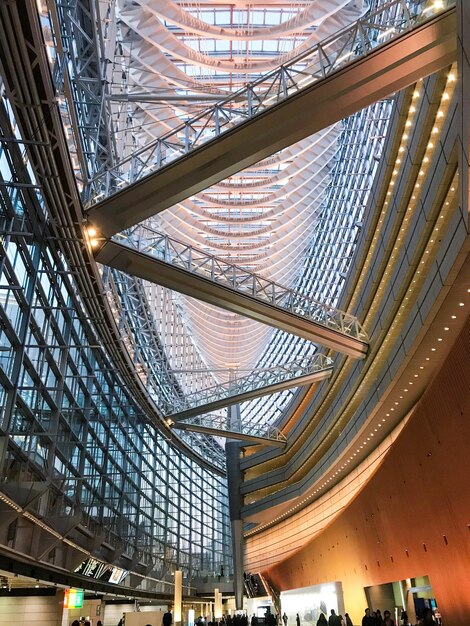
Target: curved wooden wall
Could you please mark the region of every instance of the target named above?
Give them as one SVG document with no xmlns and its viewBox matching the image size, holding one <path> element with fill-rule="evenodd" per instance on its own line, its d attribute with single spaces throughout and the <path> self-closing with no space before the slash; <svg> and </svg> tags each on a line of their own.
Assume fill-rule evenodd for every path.
<svg viewBox="0 0 470 626">
<path fill-rule="evenodd" d="M 345 511 L 320 535 L 295 554 L 265 571 L 264 575 L 282 590 L 297 588 L 329 581 L 342 581 L 345 605 L 355 624 L 359 624 L 365 607 L 364 587 L 428 574 L 446 626 L 468 626 L 470 622 L 470 318 L 442 368 L 417 405 L 411 418 L 376 473 Z"/>
</svg>

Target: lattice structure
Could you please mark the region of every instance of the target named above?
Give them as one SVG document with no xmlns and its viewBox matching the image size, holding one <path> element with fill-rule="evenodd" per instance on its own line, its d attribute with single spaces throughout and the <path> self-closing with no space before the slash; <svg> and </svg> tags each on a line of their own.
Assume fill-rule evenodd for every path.
<svg viewBox="0 0 470 626">
<path fill-rule="evenodd" d="M 285 287 L 239 266 L 232 264 L 183 242 L 144 226 L 140 226 L 129 235 L 120 235 L 116 240 L 125 242 L 139 250 L 171 265 L 230 288 L 271 305 L 316 322 L 350 336 L 366 342 L 367 337 L 359 322 L 355 317 L 333 307 L 325 305 L 293 289 Z"/>
<path fill-rule="evenodd" d="M 259 114 L 311 84 L 328 76 L 354 59 L 366 54 L 383 43 L 408 30 L 442 10 L 446 2 L 430 4 L 425 0 L 416 1 L 411 4 L 404 0 L 391 0 L 350 26 L 291 59 L 289 54 L 279 59 L 279 68 L 261 77 L 155 140 L 106 172 L 95 177 L 85 192 L 85 200 L 92 204 L 170 163 L 234 127 Z"/>
<path fill-rule="evenodd" d="M 179 403 L 173 402 L 161 407 L 172 420 L 179 418 L 174 414 L 193 412 L 200 414 L 206 412 L 205 406 L 220 402 L 226 402 L 248 393 L 255 392 L 262 393 L 263 389 L 291 382 L 295 385 L 295 380 L 310 376 L 324 374 L 325 378 L 332 372 L 332 360 L 321 354 L 317 354 L 312 357 L 271 367 L 266 369 L 259 369 L 243 377 L 234 378 L 226 383 L 217 385 L 213 387 L 204 389 L 196 393 L 186 395 Z"/>
</svg>

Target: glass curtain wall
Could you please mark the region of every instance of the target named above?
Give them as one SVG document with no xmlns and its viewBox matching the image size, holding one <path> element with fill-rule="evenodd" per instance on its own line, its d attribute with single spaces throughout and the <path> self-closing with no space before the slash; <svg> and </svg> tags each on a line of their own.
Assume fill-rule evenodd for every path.
<svg viewBox="0 0 470 626">
<path fill-rule="evenodd" d="M 63 518 L 77 521 L 67 541 L 82 550 L 82 562 L 91 556 L 111 562 L 110 554 L 124 554 L 145 573 L 158 581 L 170 581 L 173 570 L 180 568 L 188 581 L 207 572 L 230 571 L 230 538 L 225 477 L 201 466 L 160 434 L 128 392 L 105 348 L 97 340 L 94 325 L 97 321 L 87 315 L 83 299 L 74 280 L 74 268 L 68 267 L 50 228 L 48 211 L 27 158 L 27 151 L 5 97 L 0 103 L 1 142 L 0 149 L 0 492 L 1 500 L 15 503 L 25 518 L 47 531 Z M 20 553 L 29 554 L 30 546 L 24 539 L 24 525 L 16 521 L 0 526 L 0 542 Z M 62 543 L 41 556 L 44 561 L 64 568 L 66 545 Z M 90 551 L 90 537 L 101 538 Z M 74 560 L 72 569 L 80 568 L 80 556 Z M 171 589 L 162 582 L 155 589 Z"/>
</svg>

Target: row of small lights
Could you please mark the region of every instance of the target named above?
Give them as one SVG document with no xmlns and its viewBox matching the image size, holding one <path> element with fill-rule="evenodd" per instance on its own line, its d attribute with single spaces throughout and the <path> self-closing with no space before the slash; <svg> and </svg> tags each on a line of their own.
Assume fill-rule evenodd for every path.
<svg viewBox="0 0 470 626">
<path fill-rule="evenodd" d="M 362 444 L 353 455 L 328 479 L 324 483 L 295 505 L 288 510 L 278 516 L 271 521 L 259 526 L 252 530 L 245 533 L 244 537 L 249 537 L 273 525 L 279 521 L 284 520 L 300 509 L 319 492 L 338 474 L 344 469 L 346 469 L 348 465 L 364 446 Z M 368 463 L 368 468 L 373 462 L 377 459 L 372 459 L 372 461 Z M 337 483 L 338 491 L 341 487 L 342 483 Z M 343 481 L 347 479 L 347 475 L 343 477 Z M 383 427 L 380 422 L 377 427 Z M 328 496 L 326 491 L 323 496 L 324 497 Z M 372 432 L 370 436 L 375 436 Z M 379 431 L 376 427 L 375 432 Z M 383 450 L 381 454 L 385 454 Z M 357 468 L 361 468 L 360 464 Z M 364 463 L 366 459 L 362 462 Z"/>
<path fill-rule="evenodd" d="M 430 140 L 427 146 L 421 167 L 418 173 L 418 179 L 415 184 L 413 193 L 407 209 L 407 214 L 397 237 L 390 261 L 394 260 L 401 243 L 405 238 L 410 228 L 410 218 L 416 210 L 418 203 L 418 196 L 421 183 L 429 169 L 429 164 L 436 151 L 436 144 Z M 431 131 L 431 135 L 438 135 L 442 128 L 443 123 L 448 107 L 455 83 L 455 75 L 452 71 L 448 77 L 446 87 L 442 95 L 440 105 L 436 113 L 435 122 Z M 399 154 L 396 159 L 389 190 L 387 192 L 387 197 L 391 195 L 392 191 L 390 188 L 394 186 L 402 163 L 401 157 L 405 151 L 404 140 L 408 141 L 408 135 L 405 131 L 402 142 L 399 148 Z M 382 278 L 378 289 L 377 294 L 381 295 L 388 285 L 387 277 L 392 273 L 392 264 L 389 262 Z M 376 296 L 372 305 L 364 322 L 365 327 L 375 314 L 381 298 Z M 414 115 L 416 111 L 415 101 L 420 97 L 420 92 L 416 89 L 413 95 L 413 99 L 409 109 L 410 114 Z M 390 200 L 386 199 L 379 224 L 382 225 L 385 214 Z M 409 117 L 405 123 L 405 130 L 411 128 L 412 121 Z M 375 234 L 374 240 L 378 237 Z M 391 327 L 396 324 L 396 320 Z"/>
<path fill-rule="evenodd" d="M 421 79 L 413 92 L 412 101 L 408 109 L 408 113 L 394 166 L 385 198 L 383 207 L 379 219 L 377 228 L 367 255 L 366 262 L 367 267 L 371 264 L 375 250 L 378 244 L 379 235 L 383 227 L 386 214 L 388 210 L 389 198 L 392 194 L 400 170 L 403 166 L 403 162 L 402 158 L 407 148 L 410 137 L 409 132 L 413 124 L 417 109 L 415 103 L 421 97 L 422 83 Z M 367 444 L 386 420 L 383 417 L 376 427 L 345 463 L 323 483 L 319 489 L 323 488 L 345 469 L 346 467 L 354 458 Z M 372 364 L 368 372 L 359 386 L 355 394 L 356 398 L 361 397 L 368 380 L 373 376 L 374 365 Z M 362 325 L 366 328 L 369 320 L 374 314 L 382 298 L 376 296 Z M 390 268 L 385 271 L 378 289 L 376 293 L 380 296 L 385 289 L 386 283 L 385 277 L 389 275 Z M 366 267 L 362 273 L 362 279 L 358 282 L 363 282 L 368 273 Z M 358 294 L 361 286 L 360 283 L 354 292 Z M 380 351 L 376 356 L 375 364 L 377 362 Z M 392 254 L 391 259 L 395 258 Z"/>
<path fill-rule="evenodd" d="M 440 105 L 436 114 L 436 123 L 433 127 L 431 133 L 435 135 L 439 133 L 441 129 L 452 93 L 450 94 L 448 88 L 452 91 L 452 86 L 455 82 L 455 75 L 452 71 L 448 76 L 446 88 L 443 93 Z M 349 459 L 344 464 L 323 483 L 322 487 L 335 478 L 367 444 L 375 435 L 395 409 L 399 405 L 399 401 L 394 401 L 394 405 L 390 406 L 389 410 L 377 425 L 370 433 Z M 402 142 L 398 150 L 399 154 L 395 162 L 395 167 L 393 171 L 389 187 L 393 187 L 402 161 L 401 157 L 406 149 L 403 143 L 407 141 L 409 137 L 406 131 L 402 137 Z M 418 176 L 423 177 L 429 167 L 429 163 L 436 148 L 434 144 L 430 140 L 423 161 L 426 165 L 420 169 Z M 400 317 L 405 313 L 405 303 L 409 298 L 408 294 L 403 301 L 391 327 L 394 331 Z M 414 115 L 416 111 L 415 102 L 420 96 L 420 91 L 414 90 L 412 102 L 409 108 L 409 114 Z M 385 272 L 377 293 L 381 293 L 385 289 L 386 283 L 385 277 L 389 274 L 390 269 Z M 367 380 L 373 373 L 374 366 L 372 366 L 359 387 L 358 392 L 365 386 Z M 392 335 L 389 333 L 383 343 L 381 348 L 377 354 L 377 358 L 384 348 L 392 339 Z M 377 304 L 375 304 L 370 309 L 364 324 L 365 326 L 369 317 L 373 314 Z M 409 116 L 405 123 L 405 130 L 410 128 L 412 124 Z M 432 238 L 426 247 L 425 254 L 430 254 L 429 243 L 435 243 Z M 453 194 L 455 190 L 455 180 L 448 192 Z M 408 207 L 408 212 L 416 208 L 417 202 Z M 447 197 L 443 207 L 448 207 L 451 201 Z M 385 207 L 378 224 L 383 224 L 383 217 L 385 213 Z M 400 234 L 397 238 L 398 244 L 405 235 Z M 409 226 L 409 224 L 399 231 L 403 234 Z M 406 294 L 411 293 L 415 288 L 410 286 Z M 420 189 L 420 182 L 415 183 L 415 189 Z M 380 302 L 380 298 L 375 298 L 374 303 Z M 411 285 L 416 283 L 416 278 L 413 278 Z M 416 194 L 414 194 L 411 199 L 416 201 Z M 417 269 L 415 274 L 420 274 L 421 270 Z M 387 196 L 391 195 L 390 188 L 387 192 Z M 388 204 L 389 200 L 385 200 L 384 207 Z M 415 373 L 413 377 L 418 378 L 419 374 Z M 404 221 L 408 222 L 409 218 L 405 217 Z M 391 254 L 391 260 L 393 260 L 395 255 Z M 413 385 L 413 381 L 409 381 L 409 385 Z M 442 342 L 442 337 L 437 340 Z M 394 250 L 399 249 L 395 245 Z M 408 392 L 407 387 L 404 392 Z M 423 259 L 420 264 L 424 263 Z M 435 230 L 439 230 L 437 226 Z"/>
<path fill-rule="evenodd" d="M 323 489 L 332 479 L 334 475 L 329 478 L 317 489 L 309 496 L 298 504 L 266 524 L 259 526 L 253 531 L 247 535 L 252 534 L 270 526 L 276 522 L 289 516 L 294 511 L 305 503 L 305 501 Z M 355 289 L 355 294 L 359 294 L 362 282 L 364 281 L 367 274 L 367 268 L 370 264 L 376 247 L 377 235 L 374 235 L 372 243 L 369 249 L 363 271 Z M 340 375 L 336 379 L 328 395 L 335 394 L 335 388 L 341 384 L 342 380 L 347 374 L 348 367 L 344 366 Z M 410 106 L 405 124 L 405 127 L 410 126 L 416 109 L 414 106 Z M 399 148 L 399 152 L 403 152 L 407 143 L 408 138 L 408 134 L 404 133 Z M 379 223 L 381 226 L 386 212 L 385 206 L 381 213 Z M 395 184 L 393 177 L 388 186 L 387 196 L 391 194 L 390 188 Z M 419 97 L 419 92 L 417 88 L 413 94 L 413 98 Z M 396 176 L 397 172 L 395 167 L 392 176 Z M 351 365 L 351 361 L 346 361 L 346 365 Z M 398 157 L 396 163 L 402 162 Z M 301 467 L 303 467 L 307 462 L 306 460 Z M 350 459 L 345 463 L 351 463 Z M 327 401 L 326 397 L 323 404 Z M 321 410 L 320 406 L 317 413 Z M 344 469 L 344 465 L 340 470 Z M 353 455 L 356 456 L 357 452 Z"/>
<path fill-rule="evenodd" d="M 335 472 L 317 489 L 308 497 L 311 497 L 329 484 L 336 476 L 342 472 L 353 459 L 367 444 L 375 434 L 382 425 L 386 420 L 385 418 L 382 418 L 382 423 L 378 423 L 376 428 L 371 432 L 369 437 L 367 437 L 352 456 Z M 400 157 L 397 157 L 395 169 L 394 170 L 390 184 L 392 187 L 394 183 L 393 176 L 397 176 L 398 172 L 397 167 L 401 162 Z M 450 101 L 450 96 L 448 92 L 445 91 L 442 97 L 441 103 Z M 404 152 L 403 140 L 407 141 L 408 137 L 405 132 L 402 138 L 402 143 L 399 149 L 399 154 Z M 443 108 L 445 107 L 441 106 L 437 113 L 437 118 L 440 119 L 445 117 Z M 455 83 L 455 76 L 452 72 L 448 77 L 448 83 Z M 296 508 L 303 505 L 305 500 L 298 505 L 292 509 L 286 512 L 283 517 L 288 515 Z M 417 108 L 412 104 L 409 109 L 409 113 L 414 114 Z M 429 163 L 430 160 L 429 153 L 423 159 L 424 163 Z M 419 97 L 420 93 L 416 90 L 413 95 L 413 100 Z M 432 132 L 433 134 L 437 134 L 440 129 L 434 126 Z M 410 119 L 408 118 L 405 124 L 405 128 L 411 126 Z M 428 149 L 434 149 L 434 146 L 431 141 L 428 145 Z M 392 405 L 389 410 L 389 411 L 393 412 L 396 408 Z M 420 176 L 424 176 L 424 170 L 422 169 L 419 174 Z M 455 189 L 455 182 L 451 189 L 452 193 Z M 419 188 L 420 184 L 416 183 L 416 188 Z M 449 200 L 446 201 L 446 206 L 450 205 L 449 204 Z M 390 417 L 390 413 L 386 413 L 386 417 Z M 360 387 L 360 388 L 365 384 L 365 379 Z M 418 374 L 414 374 L 414 377 L 418 378 Z M 381 224 L 383 220 L 383 216 L 379 223 Z M 411 385 L 414 383 L 410 380 L 409 384 Z M 442 342 L 442 337 L 437 340 Z M 429 250 L 426 250 L 426 254 L 429 254 Z M 460 303 L 460 307 L 464 305 L 464 303 Z M 424 368 L 424 366 L 420 366 L 420 370 Z M 395 405 L 398 405 L 399 403 L 395 401 Z M 408 389 L 405 389 L 404 392 L 408 392 Z M 388 194 L 386 195 L 390 195 L 390 188 Z M 408 221 L 408 218 L 405 218 L 405 221 Z M 420 273 L 420 270 L 417 270 L 417 273 Z M 416 199 L 415 195 L 412 199 Z M 422 260 L 421 263 L 425 263 Z M 431 349 L 435 351 L 435 348 Z M 401 395 L 400 398 L 404 398 Z M 413 281 L 415 284 L 416 280 Z M 386 201 L 387 205 L 389 203 Z M 393 254 L 391 258 L 393 259 Z M 394 325 L 392 323 L 392 328 Z M 408 300 L 408 297 L 405 299 Z M 384 212 L 383 210 L 382 216 Z M 401 308 L 403 308 L 403 304 Z"/>
<path fill-rule="evenodd" d="M 404 130 L 398 150 L 398 155 L 396 159 L 385 196 L 384 204 L 380 215 L 376 232 L 369 247 L 368 253 L 364 262 L 360 276 L 356 284 L 356 288 L 348 308 L 353 308 L 357 301 L 361 292 L 362 286 L 365 281 L 368 274 L 368 270 L 372 262 L 374 256 L 378 238 L 387 210 L 389 202 L 388 198 L 392 195 L 393 188 L 395 184 L 398 171 L 402 164 L 403 156 L 408 144 L 409 135 L 407 131 L 412 125 L 416 112 L 415 101 L 421 97 L 422 83 L 421 79 L 416 86 L 412 96 L 412 102 L 409 107 L 407 116 L 404 126 Z"/>
<path fill-rule="evenodd" d="M 401 141 L 398 150 L 398 154 L 385 197 L 389 197 L 395 184 L 398 171 L 401 166 L 403 153 L 405 152 L 409 139 L 409 135 L 407 131 L 412 125 L 416 112 L 415 101 L 421 96 L 422 81 L 419 81 L 413 93 L 412 99 L 412 103 L 409 108 L 407 118 L 404 126 L 405 132 L 403 132 Z M 386 199 L 378 221 L 378 227 L 372 241 L 364 264 L 364 268 L 358 281 L 353 299 L 359 295 L 362 285 L 368 273 L 368 268 L 372 262 L 373 256 L 378 243 L 378 234 L 382 229 L 389 201 Z M 320 488 L 320 489 L 327 485 L 331 480 L 331 476 Z M 365 379 L 359 387 L 358 391 L 364 388 Z M 366 442 L 360 446 L 361 449 Z M 350 459 L 346 462 L 348 463 L 353 459 Z M 339 384 L 339 378 L 336 382 Z M 357 452 L 352 456 L 356 456 Z M 343 466 L 340 471 L 345 468 Z M 353 306 L 353 301 L 350 306 Z"/>
<path fill-rule="evenodd" d="M 348 464 L 352 461 L 375 435 L 382 426 L 386 422 L 386 418 L 381 418 L 376 427 L 370 432 L 370 436 L 365 438 L 356 450 L 343 465 L 342 465 L 320 486 L 294 506 L 287 511 L 273 519 L 273 520 L 246 533 L 245 536 L 248 537 L 259 532 L 288 517 L 293 513 L 301 508 L 312 498 L 331 482 L 337 476 L 345 469 L 347 469 Z M 390 406 L 389 412 L 385 413 L 386 417 L 390 417 L 390 413 L 395 411 L 395 407 L 399 405 L 399 401 L 394 401 L 394 405 Z M 457 315 L 453 314 L 450 316 L 452 320 L 457 320 Z M 459 302 L 458 307 L 465 307 L 465 302 Z M 443 326 L 443 330 L 448 331 L 451 329 L 447 326 Z M 419 366 L 420 371 L 425 369 L 425 364 Z M 402 391 L 406 393 L 410 390 L 405 386 Z M 443 337 L 437 337 L 438 343 L 443 341 Z M 414 379 L 419 377 L 419 373 L 413 373 Z M 435 352 L 438 348 L 432 347 L 430 352 Z M 410 380 L 407 385 L 411 387 L 414 383 Z M 426 362 L 430 361 L 430 357 L 425 357 Z M 455 186 L 452 186 L 450 190 L 455 191 Z M 399 398 L 404 400 L 404 396 L 400 395 Z M 467 289 L 467 293 L 470 293 L 470 289 Z"/>
<path fill-rule="evenodd" d="M 395 401 L 389 410 L 377 425 L 370 434 L 343 465 L 342 465 L 313 492 L 299 503 L 272 521 L 255 529 L 251 533 L 247 533 L 247 536 L 259 531 L 288 516 L 297 509 L 303 506 L 306 502 L 323 489 L 343 471 L 375 435 L 386 421 L 386 417 L 390 417 L 390 412 L 394 411 L 399 402 Z M 409 136 L 405 131 L 402 136 L 402 140 L 398 149 L 399 154 L 395 162 L 395 165 L 386 196 L 392 195 L 390 187 L 394 186 L 402 160 L 400 156 L 404 153 Z M 436 115 L 436 119 L 441 121 L 440 125 L 441 127 L 452 94 L 445 90 L 441 99 L 441 105 L 438 110 Z M 412 117 L 417 112 L 414 103 L 420 96 L 420 91 L 417 87 L 413 93 L 412 103 L 409 108 L 408 115 L 405 125 L 405 130 L 410 128 L 412 124 Z M 435 151 L 435 146 L 432 142 L 428 142 L 428 151 L 422 161 L 427 164 L 430 162 L 432 153 Z M 453 84 L 456 80 L 454 70 L 448 76 L 446 88 Z M 388 205 L 388 200 L 385 200 L 383 209 L 378 223 L 382 225 L 386 210 L 384 206 Z M 371 256 L 375 247 L 374 243 L 377 239 L 377 235 L 375 235 L 367 257 L 367 260 Z M 440 132 L 437 121 L 432 130 L 432 134 L 436 134 Z M 366 379 L 370 376 L 370 371 L 359 387 L 358 391 L 363 387 Z M 425 175 L 424 167 L 419 172 L 420 177 Z M 451 187 L 451 192 L 455 192 L 455 180 Z M 446 198 L 445 206 L 449 206 L 450 202 L 450 198 Z M 419 189 L 421 183 L 416 183 L 415 188 Z M 384 344 L 388 343 L 390 338 L 384 340 Z M 418 378 L 419 374 L 414 373 L 413 377 Z M 464 303 L 460 302 L 458 306 L 464 306 Z M 408 392 L 408 388 L 404 388 L 404 393 Z M 416 201 L 416 194 L 411 198 Z M 426 249 L 425 254 L 429 254 L 429 249 Z M 413 381 L 409 381 L 409 385 L 413 385 Z M 451 319 L 457 319 L 454 314 Z M 447 326 L 443 330 L 450 330 Z M 437 339 L 442 342 L 442 337 Z M 424 370 L 424 365 L 419 367 Z M 400 308 L 404 309 L 404 303 Z M 399 236 L 397 242 L 402 238 Z M 405 218 L 406 222 L 410 218 Z M 401 228 L 401 233 L 405 230 Z M 400 396 L 401 400 L 405 396 Z M 430 243 L 434 242 L 431 238 Z M 361 275 L 364 277 L 366 272 Z M 430 350 L 435 351 L 434 347 Z M 416 279 L 411 282 L 415 283 Z M 396 324 L 393 322 L 392 327 Z M 412 210 L 409 206 L 408 210 Z M 437 226 L 435 230 L 439 230 Z M 393 249 L 397 250 L 397 246 Z M 416 273 L 420 273 L 419 269 Z M 407 296 L 404 300 L 408 300 Z M 429 360 L 428 356 L 425 360 Z M 390 257 L 393 259 L 394 255 Z M 369 312 L 368 316 L 372 313 Z"/>
<path fill-rule="evenodd" d="M 401 142 L 398 149 L 398 154 L 386 194 L 386 198 L 390 196 L 394 187 L 402 161 L 401 155 L 405 152 L 409 138 L 408 132 L 413 123 L 416 111 L 415 101 L 421 96 L 422 82 L 421 80 L 413 93 L 412 100 L 404 126 L 405 132 L 403 132 Z M 366 258 L 365 266 L 355 290 L 355 294 L 359 294 L 362 283 L 367 275 L 367 267 L 371 264 L 373 255 L 377 246 L 378 235 L 382 229 L 389 201 L 385 200 L 384 205 L 379 218 L 378 227 L 375 233 Z M 375 434 L 382 425 L 380 421 L 375 429 L 375 432 L 371 432 L 370 436 L 366 438 L 353 455 L 314 492 L 314 494 L 320 491 L 324 488 L 340 473 L 341 473 L 360 451 Z M 370 378 L 370 369 L 368 373 L 364 378 L 354 396 L 362 395 L 362 391 L 366 384 L 367 379 Z M 371 309 L 369 309 L 369 313 L 363 325 L 366 327 L 367 322 Z M 374 298 L 375 304 L 380 299 Z M 354 407 L 350 407 L 350 412 L 354 410 Z M 383 417 L 382 422 L 387 421 Z M 371 308 L 374 309 L 374 303 Z"/>
</svg>

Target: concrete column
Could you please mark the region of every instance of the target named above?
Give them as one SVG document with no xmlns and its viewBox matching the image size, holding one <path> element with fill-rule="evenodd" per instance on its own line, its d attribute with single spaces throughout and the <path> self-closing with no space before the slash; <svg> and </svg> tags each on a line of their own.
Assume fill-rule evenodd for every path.
<svg viewBox="0 0 470 626">
<path fill-rule="evenodd" d="M 241 510 L 242 500 L 240 490 L 241 483 L 240 464 L 241 442 L 228 439 L 225 446 L 226 454 L 227 476 L 229 501 L 229 513 L 231 522 L 234 577 L 234 589 L 236 609 L 240 611 L 243 607 L 243 596 L 244 592 L 243 579 L 243 572 L 244 568 L 243 559 L 243 523 L 241 519 Z M 231 425 L 240 424 L 240 410 L 238 405 L 228 407 L 229 415 L 229 422 Z"/>
<path fill-rule="evenodd" d="M 175 624 L 181 624 L 182 620 L 182 571 L 178 569 L 175 573 L 174 601 L 174 620 Z"/>
<path fill-rule="evenodd" d="M 219 621 L 222 617 L 222 594 L 217 588 L 215 589 L 214 590 L 214 617 L 216 621 Z"/>
</svg>

